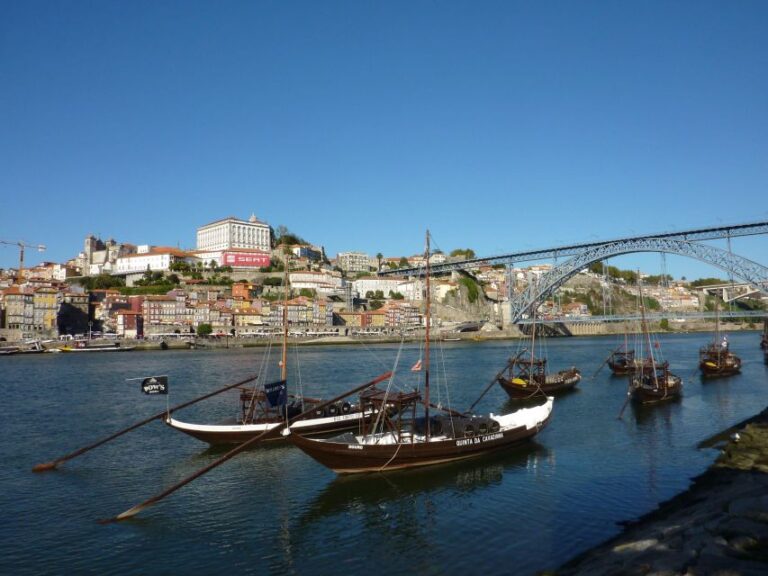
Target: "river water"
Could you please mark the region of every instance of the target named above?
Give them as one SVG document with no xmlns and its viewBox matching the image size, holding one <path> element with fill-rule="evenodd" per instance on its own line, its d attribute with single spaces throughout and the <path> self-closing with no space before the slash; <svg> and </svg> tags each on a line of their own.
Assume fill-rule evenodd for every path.
<svg viewBox="0 0 768 576">
<path fill-rule="evenodd" d="M 32 474 L 32 466 L 64 454 L 164 409 L 166 397 L 142 395 L 133 377 L 169 374 L 172 405 L 257 373 L 267 349 L 247 349 L 12 356 L 0 359 L 3 398 L 0 482 L 0 574 L 178 574 L 338 574 L 530 574 L 552 568 L 620 531 L 616 522 L 636 518 L 682 490 L 714 460 L 714 450 L 697 450 L 697 442 L 761 410 L 768 399 L 768 367 L 763 362 L 757 332 L 730 334 L 731 347 L 744 361 L 742 375 L 703 382 L 695 371 L 698 348 L 711 338 L 705 334 L 662 335 L 661 347 L 675 372 L 684 378 L 684 399 L 673 404 L 640 410 L 628 406 L 621 420 L 616 418 L 625 400 L 626 380 L 611 376 L 606 368 L 592 376 L 617 342 L 612 338 L 551 339 L 547 345 L 551 368 L 580 367 L 584 378 L 577 391 L 557 400 L 551 424 L 529 446 L 477 460 L 417 470 L 341 478 L 290 446 L 255 449 L 238 456 L 129 521 L 101 526 L 95 520 L 116 514 L 158 492 L 223 454 L 156 421 L 67 463 L 55 472 Z M 302 347 L 291 354 L 300 361 L 290 374 L 293 387 L 300 381 L 306 395 L 326 396 L 366 382 L 399 362 L 407 386 L 419 347 L 407 344 L 399 356 L 397 345 Z M 454 408 L 467 408 L 516 350 L 517 342 L 460 342 L 433 351 L 433 370 L 444 367 Z M 230 392 L 176 414 L 186 421 L 208 422 L 236 414 L 236 393 Z M 500 387 L 494 385 L 478 409 L 497 413 L 512 409 Z"/>
</svg>

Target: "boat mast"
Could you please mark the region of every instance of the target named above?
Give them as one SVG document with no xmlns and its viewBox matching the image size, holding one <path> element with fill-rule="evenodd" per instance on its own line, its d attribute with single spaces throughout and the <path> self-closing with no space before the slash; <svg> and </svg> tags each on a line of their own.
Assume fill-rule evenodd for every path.
<svg viewBox="0 0 768 576">
<path fill-rule="evenodd" d="M 721 360 L 721 352 L 722 346 L 720 334 L 719 321 L 719 301 L 715 296 L 716 327 L 714 339 L 714 346 L 717 351 L 717 358 L 718 368 L 720 368 Z"/>
<path fill-rule="evenodd" d="M 283 381 L 287 380 L 287 348 L 288 326 L 288 289 L 289 291 L 288 283 L 289 275 L 288 277 L 289 258 L 287 254 L 285 254 L 284 265 L 284 278 L 283 282 L 284 290 L 284 298 L 282 316 L 283 328 L 282 343 L 281 366 L 281 380 Z"/>
<path fill-rule="evenodd" d="M 426 249 L 425 253 L 426 261 L 426 312 L 425 316 L 426 320 L 425 345 L 425 360 L 424 364 L 425 372 L 425 395 L 424 399 L 425 413 L 425 421 L 426 439 L 429 440 L 431 431 L 429 415 L 430 397 L 429 399 L 430 385 L 429 377 L 430 365 L 430 346 L 431 304 L 430 263 L 430 239 L 429 230 L 426 231 Z"/>
<path fill-rule="evenodd" d="M 655 387 L 658 389 L 659 385 L 657 376 L 655 359 L 653 354 L 653 350 L 645 314 L 644 300 L 642 290 L 642 281 L 638 270 L 638 283 L 640 299 L 640 305 L 642 329 L 646 338 L 651 364 Z M 665 389 L 666 387 L 666 377 L 665 379 Z"/>
<path fill-rule="evenodd" d="M 536 305 L 535 303 L 532 312 L 532 330 L 531 351 L 529 371 L 529 385 L 533 385 L 535 382 L 535 370 L 534 365 L 535 359 L 535 346 L 536 324 Z"/>
</svg>

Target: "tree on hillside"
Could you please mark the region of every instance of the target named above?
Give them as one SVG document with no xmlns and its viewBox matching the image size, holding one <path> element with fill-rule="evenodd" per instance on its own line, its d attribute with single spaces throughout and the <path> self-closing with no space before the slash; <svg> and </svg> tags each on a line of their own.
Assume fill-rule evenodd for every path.
<svg viewBox="0 0 768 576">
<path fill-rule="evenodd" d="M 285 225 L 279 225 L 277 229 L 275 242 L 275 246 L 280 245 L 284 245 L 288 246 L 292 245 L 307 244 L 307 241 L 296 234 L 291 232 Z"/>
<path fill-rule="evenodd" d="M 690 287 L 696 287 L 710 285 L 724 284 L 727 282 L 718 278 L 701 278 L 690 282 Z"/>
<path fill-rule="evenodd" d="M 450 257 L 466 259 L 472 259 L 476 257 L 474 250 L 467 248 L 457 248 L 450 252 Z"/>
<path fill-rule="evenodd" d="M 380 272 L 381 270 L 383 255 L 380 251 L 376 254 L 377 264 L 377 272 Z"/>
</svg>

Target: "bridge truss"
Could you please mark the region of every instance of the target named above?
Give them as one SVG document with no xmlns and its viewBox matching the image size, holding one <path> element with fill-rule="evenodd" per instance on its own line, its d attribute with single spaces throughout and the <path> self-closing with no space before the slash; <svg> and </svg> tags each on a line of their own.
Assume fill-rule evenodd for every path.
<svg viewBox="0 0 768 576">
<path fill-rule="evenodd" d="M 619 245 L 623 243 L 639 241 L 668 240 L 677 240 L 689 242 L 696 242 L 745 236 L 768 234 L 768 221 L 695 229 L 623 238 L 560 246 L 551 248 L 523 251 L 481 258 L 476 258 L 430 266 L 432 273 L 439 274 L 487 265 L 505 264 L 511 266 L 517 263 L 552 259 L 556 260 L 563 257 L 575 256 L 586 250 L 595 249 L 609 245 Z M 418 276 L 424 274 L 424 267 L 410 267 L 379 272 L 380 276 L 393 275 L 405 275 Z"/>
<path fill-rule="evenodd" d="M 535 282 L 530 283 L 525 290 L 514 296 L 510 302 L 512 323 L 516 322 L 528 315 L 531 309 L 581 270 L 593 263 L 615 256 L 637 252 L 658 252 L 675 254 L 694 258 L 713 265 L 754 286 L 764 294 L 768 295 L 768 268 L 745 258 L 713 246 L 671 238 L 645 237 L 646 238 L 626 239 L 590 247 L 572 258 L 554 267 Z"/>
</svg>

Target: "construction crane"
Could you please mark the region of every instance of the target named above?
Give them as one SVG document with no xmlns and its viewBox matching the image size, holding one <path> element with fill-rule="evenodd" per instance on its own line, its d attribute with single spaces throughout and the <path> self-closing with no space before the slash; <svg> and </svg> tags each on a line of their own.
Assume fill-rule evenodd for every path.
<svg viewBox="0 0 768 576">
<path fill-rule="evenodd" d="M 33 248 L 40 252 L 45 252 L 46 246 L 42 244 L 30 244 L 20 241 L 10 241 L 0 240 L 0 244 L 19 246 L 19 265 L 17 275 L 17 283 L 21 285 L 23 278 L 24 252 L 25 248 Z"/>
</svg>

